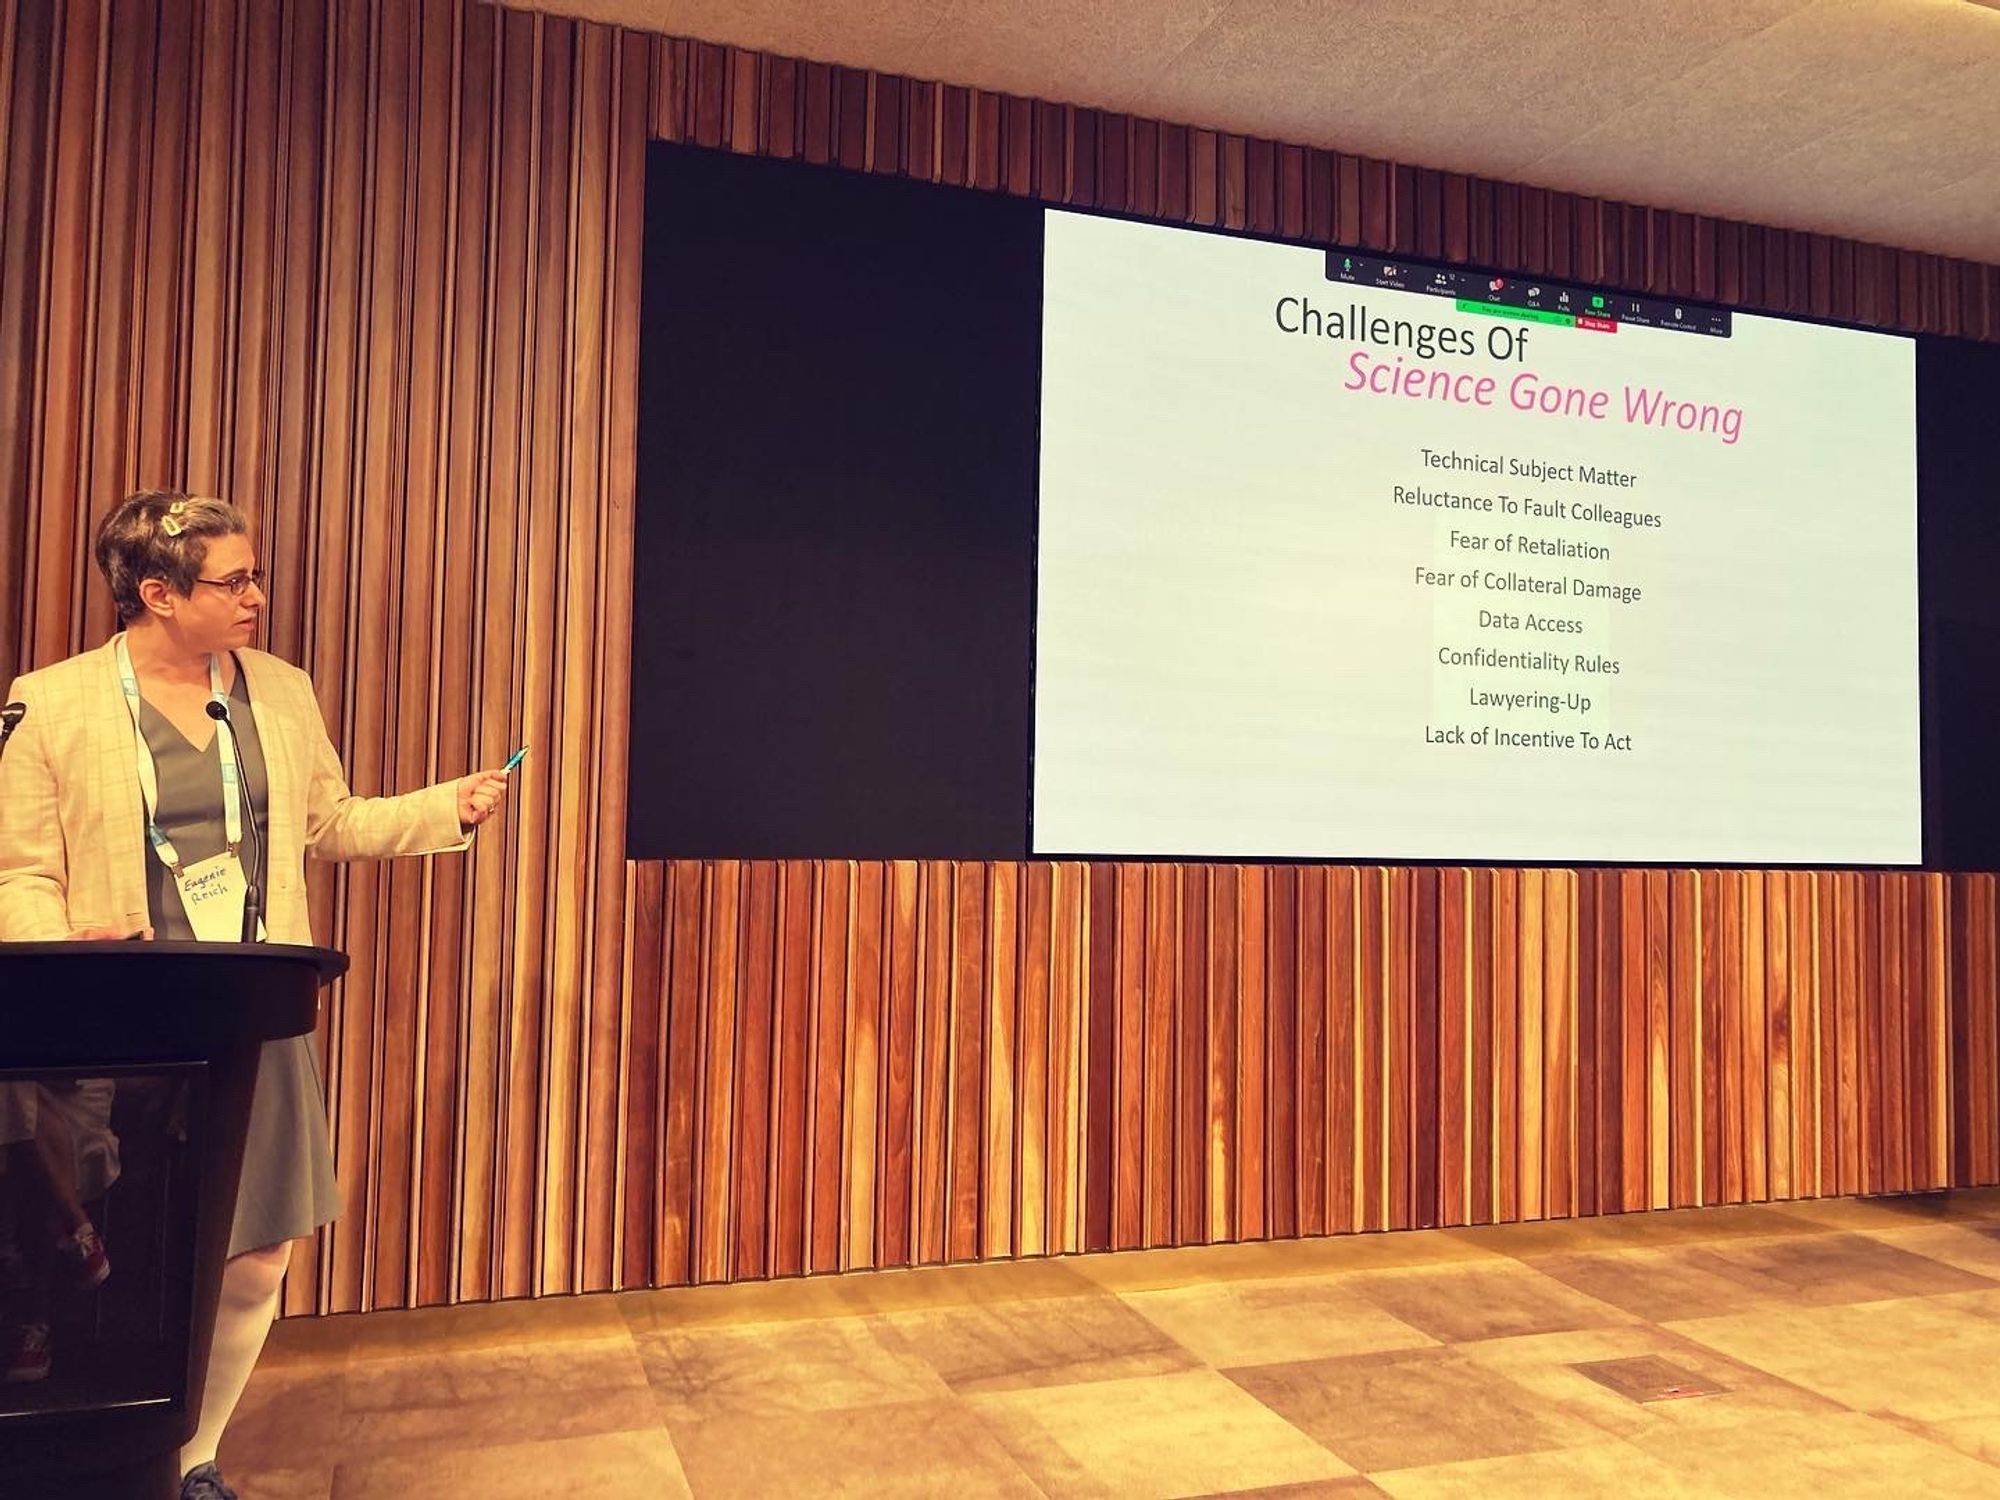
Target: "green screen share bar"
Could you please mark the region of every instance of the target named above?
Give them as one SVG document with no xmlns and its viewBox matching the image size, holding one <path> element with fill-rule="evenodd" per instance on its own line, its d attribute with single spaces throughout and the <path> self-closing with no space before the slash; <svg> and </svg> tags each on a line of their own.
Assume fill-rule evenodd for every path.
<svg viewBox="0 0 2000 1500">
<path fill-rule="evenodd" d="M 1576 318 L 1573 314 L 1538 309 L 1514 307 L 1461 298 L 1455 302 L 1458 311 L 1563 326 L 1575 326 Z"/>
</svg>

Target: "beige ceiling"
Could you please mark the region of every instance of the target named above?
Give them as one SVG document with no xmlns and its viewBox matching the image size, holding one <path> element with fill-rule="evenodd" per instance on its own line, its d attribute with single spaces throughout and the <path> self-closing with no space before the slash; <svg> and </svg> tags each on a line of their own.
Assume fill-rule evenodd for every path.
<svg viewBox="0 0 2000 1500">
<path fill-rule="evenodd" d="M 1812 230 L 2000 263 L 2000 0 L 942 0 L 511 0 L 507 3 L 777 53 L 1109 109 L 1636 202 Z"/>
</svg>

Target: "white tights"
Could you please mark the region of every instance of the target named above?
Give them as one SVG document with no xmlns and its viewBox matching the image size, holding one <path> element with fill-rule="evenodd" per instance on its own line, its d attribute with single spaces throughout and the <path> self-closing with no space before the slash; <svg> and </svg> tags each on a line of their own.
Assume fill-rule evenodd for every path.
<svg viewBox="0 0 2000 1500">
<path fill-rule="evenodd" d="M 230 1257 L 225 1264 L 198 1427 L 191 1441 L 180 1450 L 181 1473 L 215 1460 L 223 1430 L 239 1402 L 274 1319 L 290 1250 L 289 1241 Z"/>
</svg>

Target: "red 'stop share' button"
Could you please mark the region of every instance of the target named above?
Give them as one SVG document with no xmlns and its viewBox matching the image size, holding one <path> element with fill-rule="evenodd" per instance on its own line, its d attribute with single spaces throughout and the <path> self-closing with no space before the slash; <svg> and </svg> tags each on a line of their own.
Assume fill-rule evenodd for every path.
<svg viewBox="0 0 2000 1500">
<path fill-rule="evenodd" d="M 1575 326 L 1580 329 L 1616 333 L 1618 325 L 1615 320 L 1584 315 L 1578 315 L 1575 319 Z"/>
</svg>

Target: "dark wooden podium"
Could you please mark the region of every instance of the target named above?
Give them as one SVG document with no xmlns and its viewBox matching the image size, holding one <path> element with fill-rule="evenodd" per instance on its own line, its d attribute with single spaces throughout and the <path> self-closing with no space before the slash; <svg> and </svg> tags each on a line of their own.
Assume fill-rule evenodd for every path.
<svg viewBox="0 0 2000 1500">
<path fill-rule="evenodd" d="M 141 1289 L 144 1316 L 107 1320 L 101 1311 L 71 1316 L 84 1333 L 54 1348 L 56 1379 L 0 1386 L 0 1492 L 172 1497 L 178 1488 L 178 1450 L 195 1429 L 260 1052 L 264 1042 L 310 1033 L 315 1024 L 318 990 L 347 969 L 344 954 L 298 945 L 129 942 L 0 943 L 0 1083 L 36 1085 L 39 1097 L 78 1097 L 82 1079 L 102 1098 L 104 1079 L 153 1104 L 144 1140 L 127 1140 L 125 1158 L 167 1161 L 164 1189 L 139 1181 L 120 1182 L 109 1193 L 131 1193 L 120 1218 L 147 1226 L 122 1236 L 115 1222 L 105 1234 L 113 1268 L 105 1290 L 150 1275 L 159 1284 Z M 170 1148 L 146 1155 L 157 1139 Z"/>
</svg>

